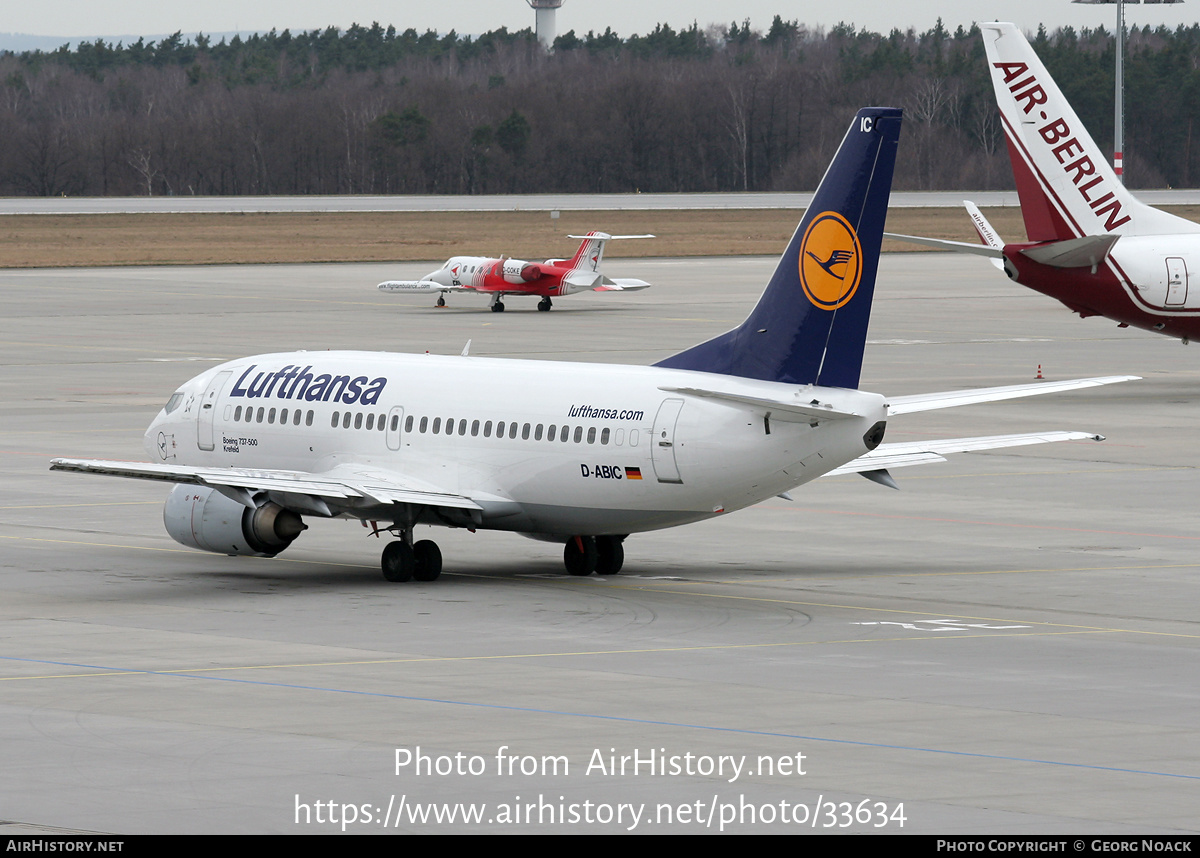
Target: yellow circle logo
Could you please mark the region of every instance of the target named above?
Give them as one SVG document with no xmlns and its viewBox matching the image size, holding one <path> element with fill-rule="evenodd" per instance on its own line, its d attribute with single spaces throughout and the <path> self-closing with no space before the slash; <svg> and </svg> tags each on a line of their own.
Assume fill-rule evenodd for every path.
<svg viewBox="0 0 1200 858">
<path fill-rule="evenodd" d="M 816 216 L 807 229 L 802 240 L 798 265 L 800 281 L 806 295 L 815 306 L 828 310 L 834 310 L 847 304 L 855 293 L 861 278 L 861 248 L 855 229 L 838 213 L 829 211 Z"/>
</svg>

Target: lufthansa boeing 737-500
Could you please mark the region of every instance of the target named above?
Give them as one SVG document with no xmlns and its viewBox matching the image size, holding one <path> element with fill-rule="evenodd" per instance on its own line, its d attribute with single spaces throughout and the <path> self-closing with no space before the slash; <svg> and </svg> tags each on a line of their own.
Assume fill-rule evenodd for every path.
<svg viewBox="0 0 1200 858">
<path fill-rule="evenodd" d="M 1077 431 L 882 444 L 889 417 L 911 412 L 1095 386 L 1127 379 L 1114 377 L 893 397 L 857 390 L 901 121 L 898 108 L 865 108 L 857 114 L 758 303 L 739 327 L 648 367 L 366 352 L 297 352 L 253 356 L 215 366 L 178 387 L 147 429 L 143 442 L 153 464 L 57 458 L 51 468 L 174 483 L 163 512 L 167 532 L 184 545 L 230 555 L 273 556 L 289 546 L 305 528 L 304 518 L 357 518 L 395 536 L 382 552 L 382 572 L 387 581 L 434 580 L 442 570 L 441 552 L 434 541 L 413 538 L 419 524 L 508 531 L 563 544 L 566 569 L 574 575 L 618 573 L 628 534 L 697 522 L 750 506 L 827 474 L 859 473 L 885 485 L 895 485 L 888 469 L 937 461 L 946 453 L 1099 437 Z"/>
</svg>

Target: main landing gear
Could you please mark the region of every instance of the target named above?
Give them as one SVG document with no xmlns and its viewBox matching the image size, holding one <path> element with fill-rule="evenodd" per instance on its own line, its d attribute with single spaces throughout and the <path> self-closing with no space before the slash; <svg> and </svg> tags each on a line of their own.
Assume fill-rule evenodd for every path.
<svg viewBox="0 0 1200 858">
<path fill-rule="evenodd" d="M 503 293 L 493 293 L 493 295 L 490 308 L 493 313 L 504 312 L 505 307 L 502 300 L 503 296 Z"/>
<path fill-rule="evenodd" d="M 623 565 L 624 556 L 623 545 L 624 536 L 574 536 L 565 541 L 564 562 L 568 573 L 574 576 L 586 576 L 595 573 L 601 575 L 616 575 Z"/>
<path fill-rule="evenodd" d="M 549 311 L 553 305 L 550 297 L 546 296 L 537 304 L 537 310 L 543 312 Z"/>
<path fill-rule="evenodd" d="M 406 534 L 403 539 L 389 543 L 382 553 L 381 564 L 383 576 L 389 582 L 406 582 L 413 579 L 424 582 L 434 581 L 440 576 L 442 569 L 442 559 L 440 550 L 436 543 L 430 540 L 422 540 L 410 545 L 410 534 Z"/>
</svg>

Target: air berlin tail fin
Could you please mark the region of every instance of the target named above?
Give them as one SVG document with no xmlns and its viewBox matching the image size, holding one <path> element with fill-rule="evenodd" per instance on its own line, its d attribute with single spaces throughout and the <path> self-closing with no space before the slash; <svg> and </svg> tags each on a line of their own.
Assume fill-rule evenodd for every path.
<svg viewBox="0 0 1200 858">
<path fill-rule="evenodd" d="M 850 388 L 858 385 L 901 122 L 900 109 L 875 107 L 862 109 L 855 117 L 764 292 L 746 320 L 738 328 L 659 362 L 658 366 L 710 372 L 771 381 Z"/>
<path fill-rule="evenodd" d="M 1011 23 L 982 23 L 981 28 L 989 68 L 1005 132 L 1029 241 L 1063 240 L 1111 232 L 1128 235 L 1200 233 L 1200 226 L 1140 203 L 1126 189 L 1019 29 Z"/>
</svg>

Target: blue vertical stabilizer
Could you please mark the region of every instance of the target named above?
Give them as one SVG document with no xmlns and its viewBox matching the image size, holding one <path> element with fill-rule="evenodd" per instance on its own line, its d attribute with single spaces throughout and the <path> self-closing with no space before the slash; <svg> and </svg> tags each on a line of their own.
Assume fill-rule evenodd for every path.
<svg viewBox="0 0 1200 858">
<path fill-rule="evenodd" d="M 852 388 L 858 385 L 901 122 L 901 109 L 876 107 L 859 110 L 756 307 L 739 327 L 659 362 L 656 366 L 703 371 L 778 382 Z"/>
</svg>

